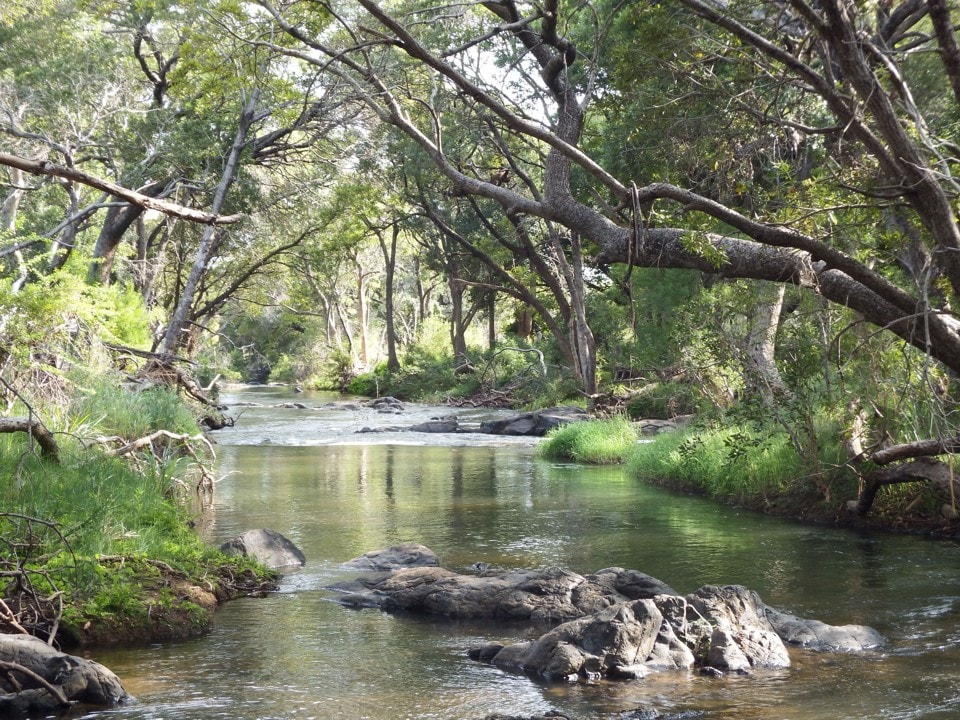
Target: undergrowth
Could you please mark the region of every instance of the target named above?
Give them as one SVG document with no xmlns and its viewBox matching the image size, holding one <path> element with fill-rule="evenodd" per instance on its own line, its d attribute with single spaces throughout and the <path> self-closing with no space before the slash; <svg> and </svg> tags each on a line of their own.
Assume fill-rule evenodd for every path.
<svg viewBox="0 0 960 720">
<path fill-rule="evenodd" d="M 189 635 L 210 621 L 210 612 L 174 589 L 177 584 L 215 589 L 223 577 L 253 574 L 257 580 L 267 580 L 270 574 L 246 560 L 230 558 L 206 546 L 190 526 L 200 507 L 194 476 L 198 469 L 197 460 L 161 440 L 128 457 L 113 456 L 103 438 L 117 435 L 128 441 L 162 429 L 182 434 L 199 432 L 192 413 L 173 390 L 159 387 L 135 394 L 104 377 L 79 384 L 68 407 L 46 413 L 36 406 L 32 411 L 47 419 L 59 447 L 58 462 L 38 455 L 25 433 L 0 434 L 0 596 L 11 610 L 0 617 L 0 628 L 45 636 L 59 628 L 75 640 L 89 627 L 113 629 L 94 633 L 97 640 L 108 640 L 111 630 L 128 639 L 135 628 L 145 635 L 138 640 L 149 640 L 159 617 L 188 626 Z M 162 630 L 169 636 L 184 636 L 173 627 Z"/>
</svg>

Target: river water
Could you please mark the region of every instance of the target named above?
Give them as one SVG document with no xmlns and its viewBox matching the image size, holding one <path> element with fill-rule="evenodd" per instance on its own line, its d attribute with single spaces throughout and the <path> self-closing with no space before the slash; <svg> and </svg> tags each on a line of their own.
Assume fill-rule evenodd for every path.
<svg viewBox="0 0 960 720">
<path fill-rule="evenodd" d="M 216 432 L 219 477 L 212 506 L 197 520 L 201 533 L 216 544 L 254 527 L 271 527 L 293 540 L 308 556 L 306 567 L 283 578 L 280 591 L 266 598 L 235 600 L 220 609 L 210 635 L 191 641 L 91 654 L 116 672 L 138 702 L 126 708 L 91 713 L 83 717 L 149 720 L 238 719 L 479 719 L 490 713 L 537 714 L 553 709 L 588 719 L 642 707 L 668 715 L 696 710 L 697 717 L 747 720 L 960 719 L 960 550 L 955 543 L 886 535 L 866 535 L 781 521 L 648 487 L 627 477 L 620 468 L 591 468 L 536 459 L 535 441 L 476 435 L 426 435 L 406 432 L 358 433 L 364 426 L 407 425 L 442 412 L 476 422 L 485 413 L 414 407 L 401 416 L 325 405 L 337 398 L 270 387 L 239 390 L 223 397 L 238 418 L 236 427 Z M 692 673 L 660 673 L 639 682 L 548 684 L 469 661 L 466 650 L 488 640 L 513 641 L 527 637 L 527 628 L 402 616 L 341 607 L 325 587 L 350 577 L 338 564 L 367 551 L 411 540 L 436 550 L 446 568 L 465 571 L 476 561 L 502 567 L 564 566 L 583 574 L 614 565 L 642 570 L 687 593 L 704 584 L 742 584 L 758 591 L 768 605 L 833 624 L 864 623 L 879 629 L 888 640 L 884 649 L 862 655 L 820 654 L 791 649 L 792 668 L 740 677 L 708 678 Z M 306 409 L 277 407 L 286 402 L 302 402 Z"/>
</svg>

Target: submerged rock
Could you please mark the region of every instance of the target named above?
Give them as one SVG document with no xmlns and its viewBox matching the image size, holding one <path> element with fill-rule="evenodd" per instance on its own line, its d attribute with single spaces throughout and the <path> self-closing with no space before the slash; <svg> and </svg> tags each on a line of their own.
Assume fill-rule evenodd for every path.
<svg viewBox="0 0 960 720">
<path fill-rule="evenodd" d="M 248 531 L 226 542 L 219 548 L 227 555 L 241 555 L 251 557 L 267 567 L 274 569 L 279 569 L 303 566 L 307 561 L 302 551 L 287 538 L 278 532 L 270 529 L 257 529 Z"/>
<path fill-rule="evenodd" d="M 341 568 L 365 571 L 391 571 L 403 568 L 420 567 L 439 567 L 439 557 L 431 550 L 422 544 L 414 543 L 407 543 L 394 545 L 384 549 L 370 552 L 341 564 Z"/>
<path fill-rule="evenodd" d="M 345 605 L 464 618 L 485 618 L 560 624 L 534 640 L 512 644 L 489 643 L 470 650 L 470 657 L 505 669 L 535 674 L 546 679 L 569 681 L 599 678 L 641 678 L 654 671 L 702 668 L 721 676 L 725 672 L 748 673 L 757 668 L 784 668 L 791 664 L 785 643 L 823 651 L 862 651 L 880 646 L 882 638 L 875 630 L 862 626 L 831 626 L 816 620 L 800 619 L 766 606 L 755 592 L 741 586 L 705 586 L 685 597 L 655 578 L 635 570 L 608 568 L 586 577 L 562 568 L 459 574 L 437 566 L 400 569 L 371 562 L 369 570 L 394 570 L 360 578 L 336 589 Z M 389 554 L 390 548 L 357 560 Z M 418 545 L 418 552 L 430 551 Z"/>
<path fill-rule="evenodd" d="M 16 718 L 50 714 L 63 711 L 68 705 L 81 704 L 103 707 L 114 707 L 131 701 L 120 680 L 113 672 L 96 662 L 60 652 L 34 636 L 0 634 L 0 657 L 4 672 L 0 673 L 0 718 Z"/>
</svg>

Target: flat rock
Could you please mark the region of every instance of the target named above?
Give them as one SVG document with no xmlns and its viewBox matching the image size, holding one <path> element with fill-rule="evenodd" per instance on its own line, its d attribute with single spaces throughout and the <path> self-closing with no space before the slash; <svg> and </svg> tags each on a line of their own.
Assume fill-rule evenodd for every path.
<svg viewBox="0 0 960 720">
<path fill-rule="evenodd" d="M 484 422 L 480 423 L 480 432 L 489 434 L 515 436 L 544 436 L 551 430 L 561 425 L 572 422 L 589 419 L 589 414 L 582 408 L 574 406 L 563 406 L 526 413 L 511 417 Z"/>
<path fill-rule="evenodd" d="M 788 644 L 818 651 L 837 652 L 860 652 L 877 648 L 883 644 L 883 637 L 875 629 L 862 625 L 854 625 L 832 626 L 817 620 L 803 619 L 771 608 L 765 607 L 766 616 L 780 637 Z"/>
<path fill-rule="evenodd" d="M 422 567 L 439 567 L 439 560 L 436 554 L 424 545 L 416 543 L 407 543 L 394 545 L 387 548 L 369 552 L 361 556 L 342 563 L 340 567 L 362 571 L 392 571 L 405 568 Z"/>
</svg>

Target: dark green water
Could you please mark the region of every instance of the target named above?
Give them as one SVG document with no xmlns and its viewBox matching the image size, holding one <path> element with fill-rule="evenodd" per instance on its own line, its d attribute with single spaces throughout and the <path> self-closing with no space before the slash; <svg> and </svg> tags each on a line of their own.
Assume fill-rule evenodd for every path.
<svg viewBox="0 0 960 720">
<path fill-rule="evenodd" d="M 245 409 L 236 428 L 217 434 L 220 480 L 214 503 L 200 521 L 203 534 L 217 544 L 249 528 L 270 527 L 292 538 L 309 557 L 306 568 L 285 578 L 280 593 L 267 598 L 233 601 L 220 611 L 212 634 L 191 642 L 93 654 L 119 674 L 139 702 L 135 706 L 88 717 L 180 720 L 194 718 L 342 718 L 375 720 L 480 718 L 494 712 L 529 714 L 557 709 L 588 719 L 644 705 L 665 714 L 700 709 L 710 718 L 802 720 L 960 718 L 960 550 L 955 544 L 892 536 L 868 536 L 778 521 L 649 488 L 625 477 L 619 468 L 587 468 L 535 459 L 533 443 L 472 436 L 427 436 L 408 433 L 355 434 L 360 427 L 413 421 L 430 415 L 430 408 L 390 417 L 321 407 L 330 398 L 293 396 L 280 388 L 249 390 L 231 398 L 273 404 L 293 399 L 310 406 L 305 410 L 265 407 Z M 662 673 L 640 682 L 550 686 L 468 661 L 467 648 L 490 639 L 513 640 L 524 636 L 523 628 L 386 615 L 376 610 L 345 610 L 322 588 L 348 576 L 337 565 L 366 551 L 405 541 L 423 542 L 437 552 L 446 568 L 465 569 L 477 561 L 508 567 L 566 566 L 583 574 L 613 565 L 640 569 L 687 593 L 704 584 L 739 583 L 757 590 L 768 604 L 834 624 L 855 622 L 873 625 L 889 639 L 884 650 L 859 657 L 793 651 L 791 669 L 717 680 L 684 673 Z"/>
</svg>

